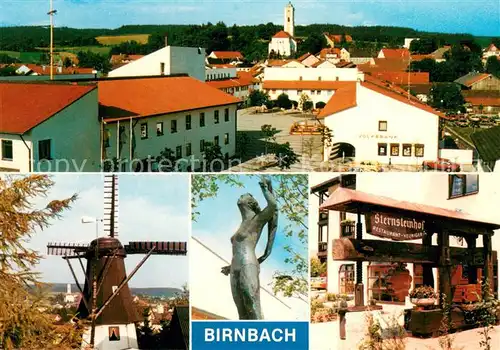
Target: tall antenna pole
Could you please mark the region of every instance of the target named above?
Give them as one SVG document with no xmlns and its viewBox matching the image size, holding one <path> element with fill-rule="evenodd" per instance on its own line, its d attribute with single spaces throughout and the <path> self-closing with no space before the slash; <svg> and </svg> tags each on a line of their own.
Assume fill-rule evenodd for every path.
<svg viewBox="0 0 500 350">
<path fill-rule="evenodd" d="M 53 80 L 53 17 L 54 15 L 57 11 L 53 9 L 53 0 L 50 0 L 50 12 L 49 10 L 48 14 L 50 17 L 50 80 Z"/>
</svg>

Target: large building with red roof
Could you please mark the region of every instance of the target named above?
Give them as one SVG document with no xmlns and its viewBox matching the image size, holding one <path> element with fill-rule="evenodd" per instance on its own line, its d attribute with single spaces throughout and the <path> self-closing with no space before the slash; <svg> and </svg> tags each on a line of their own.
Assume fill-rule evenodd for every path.
<svg viewBox="0 0 500 350">
<path fill-rule="evenodd" d="M 420 164 L 425 160 L 435 160 L 439 157 L 438 142 L 439 119 L 442 115 L 397 86 L 387 83 L 366 75 L 364 80 L 345 85 L 336 89 L 326 105 L 318 115 L 318 119 L 333 131 L 332 147 L 326 147 L 324 152 L 325 160 L 333 161 L 341 157 L 351 158 L 358 162 L 365 162 L 387 164 L 415 165 Z"/>
<path fill-rule="evenodd" d="M 237 106 L 240 100 L 206 83 L 187 76 L 171 76 L 167 77 L 148 77 L 102 80 L 98 82 L 100 115 L 103 120 L 104 140 L 103 160 L 110 160 L 114 158 L 123 159 L 122 170 L 136 170 L 140 163 L 134 160 L 150 160 L 152 170 L 164 171 L 156 159 L 164 149 L 170 149 L 177 160 L 184 160 L 177 163 L 180 170 L 202 168 L 203 153 L 211 143 L 220 146 L 223 158 L 228 158 L 235 155 Z"/>
<path fill-rule="evenodd" d="M 0 168 L 3 171 L 33 172 L 38 171 L 62 172 L 69 171 L 100 171 L 100 129 L 98 111 L 97 90 L 95 85 L 80 85 L 65 83 L 15 83 L 0 83 L 0 141 L 1 145 Z"/>
</svg>

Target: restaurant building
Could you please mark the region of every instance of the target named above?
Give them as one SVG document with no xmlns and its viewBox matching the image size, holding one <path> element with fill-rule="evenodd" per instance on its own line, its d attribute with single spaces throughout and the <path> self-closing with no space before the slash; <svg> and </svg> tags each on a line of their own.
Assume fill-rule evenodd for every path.
<svg viewBox="0 0 500 350">
<path fill-rule="evenodd" d="M 475 301 L 481 291 L 480 280 L 487 280 L 498 298 L 498 260 L 496 251 L 500 248 L 500 220 L 496 211 L 500 202 L 500 192 L 497 185 L 500 178 L 495 174 L 471 174 L 466 175 L 434 173 L 430 174 L 409 173 L 403 175 L 395 173 L 377 174 L 364 173 L 343 175 L 333 177 L 329 174 L 311 174 L 311 186 L 310 211 L 312 215 L 311 230 L 317 230 L 310 235 L 310 254 L 327 263 L 327 292 L 353 295 L 356 308 L 365 308 L 373 300 L 379 305 L 398 305 L 404 310 L 412 307 L 409 296 L 410 291 L 416 287 L 426 285 L 433 287 L 434 291 L 447 295 L 449 303 L 458 304 Z"/>
</svg>

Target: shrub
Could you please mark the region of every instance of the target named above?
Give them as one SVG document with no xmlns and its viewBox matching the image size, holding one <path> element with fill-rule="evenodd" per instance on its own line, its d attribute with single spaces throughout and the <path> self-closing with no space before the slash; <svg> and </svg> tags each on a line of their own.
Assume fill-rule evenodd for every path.
<svg viewBox="0 0 500 350">
<path fill-rule="evenodd" d="M 292 107 L 292 103 L 287 94 L 283 93 L 279 95 L 276 101 L 276 106 L 278 106 L 280 108 L 289 109 Z"/>
<path fill-rule="evenodd" d="M 315 107 L 318 109 L 324 108 L 326 105 L 326 103 L 321 101 L 317 102 Z"/>
<path fill-rule="evenodd" d="M 293 100 L 291 100 L 292 106 L 292 107 L 296 109 L 297 107 L 298 109 L 298 102 Z"/>
<path fill-rule="evenodd" d="M 436 297 L 436 293 L 435 293 L 433 288 L 429 286 L 421 286 L 414 289 L 410 292 L 410 298 L 422 299 L 425 298 L 434 298 Z"/>
<path fill-rule="evenodd" d="M 313 108 L 313 102 L 311 101 L 305 101 L 303 104 L 303 110 L 308 111 L 312 110 Z"/>
</svg>

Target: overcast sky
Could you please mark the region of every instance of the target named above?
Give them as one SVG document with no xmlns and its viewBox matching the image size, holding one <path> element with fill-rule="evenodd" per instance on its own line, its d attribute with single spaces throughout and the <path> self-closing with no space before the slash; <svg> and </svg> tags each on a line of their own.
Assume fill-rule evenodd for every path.
<svg viewBox="0 0 500 350">
<path fill-rule="evenodd" d="M 189 218 L 189 177 L 185 175 L 131 175 L 119 175 L 119 238 L 123 245 L 130 241 L 148 240 L 157 241 L 188 241 L 190 223 Z M 51 176 L 55 183 L 47 198 L 37 201 L 38 206 L 47 204 L 50 200 L 67 198 L 75 193 L 79 195 L 71 210 L 64 212 L 61 219 L 53 221 L 51 226 L 43 231 L 36 233 L 28 245 L 46 255 L 47 242 L 63 242 L 88 243 L 96 237 L 95 224 L 81 224 L 81 216 L 103 217 L 103 176 L 99 174 L 80 175 L 76 174 L 60 174 Z M 179 288 L 188 281 L 188 258 L 184 256 L 156 256 L 152 255 L 128 284 L 132 287 L 170 287 Z M 44 256 L 37 270 L 43 273 L 42 280 L 46 282 L 59 283 L 68 283 L 74 281 L 67 264 L 60 256 Z M 144 255 L 130 255 L 125 260 L 127 272 L 131 272 Z M 79 272 L 79 281 L 83 283 L 84 275 Z M 80 265 L 75 265 L 75 271 L 81 271 Z"/>
<path fill-rule="evenodd" d="M 354 26 L 359 25 L 382 25 L 411 27 L 418 30 L 457 33 L 465 32 L 477 35 L 496 36 L 500 35 L 500 2 L 496 0 L 329 0 L 296 0 L 292 2 L 296 9 L 296 24 L 328 23 Z M 283 8 L 287 1 L 277 0 L 153 0 L 54 0 L 54 8 L 58 10 L 55 20 L 56 25 L 81 28 L 114 28 L 127 24 L 197 24 L 222 21 L 229 25 L 235 24 L 283 23 Z M 49 7 L 49 0 L 2 0 L 0 7 L 0 25 L 45 25 L 50 22 L 46 13 Z"/>
</svg>

